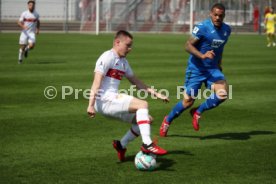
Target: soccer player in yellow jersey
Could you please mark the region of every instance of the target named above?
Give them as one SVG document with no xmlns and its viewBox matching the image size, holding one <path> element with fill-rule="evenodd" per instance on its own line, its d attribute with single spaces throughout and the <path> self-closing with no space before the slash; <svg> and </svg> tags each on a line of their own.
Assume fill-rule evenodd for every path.
<svg viewBox="0 0 276 184">
<path fill-rule="evenodd" d="M 267 47 L 270 47 L 271 45 L 276 46 L 275 33 L 276 14 L 274 14 L 274 12 L 273 8 L 270 8 L 270 12 L 265 15 L 265 22 L 264 22 L 266 30 L 268 44 Z"/>
</svg>

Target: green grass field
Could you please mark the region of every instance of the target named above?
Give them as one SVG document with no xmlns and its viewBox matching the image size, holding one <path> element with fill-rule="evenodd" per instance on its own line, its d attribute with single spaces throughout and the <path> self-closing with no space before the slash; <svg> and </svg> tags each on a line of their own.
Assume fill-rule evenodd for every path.
<svg viewBox="0 0 276 184">
<path fill-rule="evenodd" d="M 8 34 L 0 33 L 0 97 L 0 183 L 66 184 L 71 183 L 159 183 L 218 184 L 226 183 L 245 184 L 276 183 L 276 113 L 275 109 L 276 99 L 276 48 L 266 48 L 265 36 L 249 35 L 232 35 L 225 49 L 223 64 L 228 83 L 233 86 L 233 99 L 227 101 L 217 108 L 207 112 L 203 115 L 200 132 L 194 132 L 188 112 L 184 112 L 172 125 L 167 138 L 159 138 L 159 144 L 168 150 L 170 154 L 156 158 L 160 165 L 158 169 L 152 172 L 145 172 L 137 171 L 133 164 L 134 156 L 138 152 L 141 142 L 140 138 L 129 144 L 127 154 L 127 161 L 123 163 L 118 163 L 116 154 L 111 145 L 112 139 L 120 139 L 129 128 L 128 124 L 104 117 L 98 114 L 95 119 L 89 119 L 86 112 L 88 102 L 80 92 L 77 99 L 72 95 L 62 99 L 61 92 L 63 86 L 71 86 L 75 89 L 90 89 L 95 62 L 102 52 L 111 48 L 113 35 L 45 34 L 39 35 L 37 47 L 30 54 L 28 59 L 21 65 L 17 65 L 19 34 Z M 133 51 L 129 54 L 128 59 L 136 75 L 149 85 L 153 85 L 157 89 L 169 89 L 171 102 L 167 105 L 158 100 L 148 99 L 151 114 L 155 119 L 152 128 L 152 137 L 157 137 L 161 120 L 176 102 L 176 87 L 183 84 L 188 55 L 184 50 L 183 45 L 188 36 L 182 35 L 135 34 Z M 44 97 L 44 89 L 48 86 L 55 86 L 59 92 L 55 99 L 49 100 Z M 128 89 L 129 83 L 124 79 L 120 87 Z"/>
</svg>

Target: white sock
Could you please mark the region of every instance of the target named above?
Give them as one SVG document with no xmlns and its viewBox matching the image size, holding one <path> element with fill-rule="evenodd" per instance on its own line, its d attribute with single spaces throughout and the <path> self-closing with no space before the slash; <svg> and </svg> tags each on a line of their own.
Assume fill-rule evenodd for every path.
<svg viewBox="0 0 276 184">
<path fill-rule="evenodd" d="M 23 58 L 23 51 L 20 47 L 19 52 L 19 58 L 17 59 L 22 60 Z"/>
<path fill-rule="evenodd" d="M 138 109 L 136 113 L 136 117 L 137 123 L 139 127 L 143 143 L 147 145 L 151 144 L 152 142 L 150 135 L 151 128 L 150 126 L 150 122 L 148 113 L 148 109 Z"/>
<path fill-rule="evenodd" d="M 129 131 L 128 131 L 120 141 L 121 144 L 123 148 L 126 148 L 127 144 L 132 141 L 137 137 L 140 135 L 140 131 L 138 126 L 137 124 L 133 124 Z"/>
</svg>

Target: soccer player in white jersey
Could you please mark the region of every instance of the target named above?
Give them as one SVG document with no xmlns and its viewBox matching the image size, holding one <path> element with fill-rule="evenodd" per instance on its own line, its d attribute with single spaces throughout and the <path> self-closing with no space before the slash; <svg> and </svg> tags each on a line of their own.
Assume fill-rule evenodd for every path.
<svg viewBox="0 0 276 184">
<path fill-rule="evenodd" d="M 28 52 L 29 50 L 34 48 L 36 40 L 36 34 L 39 34 L 40 22 L 39 18 L 39 14 L 35 11 L 35 1 L 33 0 L 29 0 L 27 4 L 28 4 L 28 10 L 24 11 L 21 15 L 19 19 L 18 24 L 22 29 L 19 41 L 20 48 L 19 50 L 19 54 L 18 63 L 21 64 L 23 60 L 23 57 L 27 58 L 28 56 Z"/>
<path fill-rule="evenodd" d="M 116 33 L 113 43 L 113 49 L 104 52 L 97 60 L 94 72 L 94 78 L 91 90 L 88 108 L 87 107 L 87 112 L 90 117 L 94 117 L 97 112 L 107 116 L 116 118 L 126 122 L 131 123 L 131 129 L 123 136 L 121 140 L 113 140 L 113 146 L 116 150 L 120 161 L 124 161 L 127 144 L 141 134 L 143 145 L 142 143 L 141 150 L 145 153 L 152 153 L 158 155 L 163 155 L 167 153 L 167 151 L 156 145 L 152 140 L 150 134 L 151 134 L 150 126 L 151 120 L 148 109 L 148 103 L 145 101 L 129 95 L 118 93 L 118 88 L 122 77 L 126 77 L 129 81 L 139 89 L 143 89 L 144 90 L 165 102 L 169 101 L 168 97 L 161 94 L 150 88 L 135 76 L 126 58 L 127 54 L 132 50 L 133 37 L 129 32 L 122 30 Z"/>
</svg>

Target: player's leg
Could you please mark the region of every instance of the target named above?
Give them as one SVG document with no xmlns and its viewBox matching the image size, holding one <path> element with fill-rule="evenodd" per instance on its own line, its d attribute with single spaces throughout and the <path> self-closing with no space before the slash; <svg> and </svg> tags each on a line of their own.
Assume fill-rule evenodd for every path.
<svg viewBox="0 0 276 184">
<path fill-rule="evenodd" d="M 26 45 L 20 45 L 19 48 L 18 60 L 18 64 L 21 64 L 23 61 L 24 56 L 24 52 Z"/>
<path fill-rule="evenodd" d="M 33 49 L 35 46 L 36 36 L 35 38 L 35 33 L 28 33 L 28 44 L 25 48 L 24 53 L 25 51 L 25 58 L 29 57 L 28 56 L 29 51 Z"/>
<path fill-rule="evenodd" d="M 127 132 L 122 138 L 120 141 L 121 144 L 123 148 L 126 148 L 128 143 L 129 143 L 139 136 L 140 136 L 140 130 L 138 124 L 136 122 L 136 116 L 133 114 L 128 114 L 130 113 L 126 114 L 125 114 L 123 119 L 125 120 L 128 119 L 127 121 L 131 119 L 132 118 L 128 118 L 128 116 L 134 117 L 132 119 L 132 125 L 131 127 Z M 149 119 L 151 123 L 153 120 L 153 119 L 149 114 Z"/>
<path fill-rule="evenodd" d="M 196 111 L 199 115 L 203 113 L 204 111 L 212 109 L 216 107 L 227 99 L 227 93 L 228 95 L 227 88 L 227 84 L 225 80 L 221 80 L 214 83 L 212 88 L 213 88 L 215 92 L 210 95 L 206 100 L 206 101 L 201 104 L 197 109 Z"/>
<path fill-rule="evenodd" d="M 271 28 L 267 30 L 267 43 L 268 41 L 267 47 L 271 47 L 273 44 L 273 36 Z"/>
<path fill-rule="evenodd" d="M 204 111 L 212 109 L 218 106 L 227 99 L 228 91 L 228 86 L 225 79 L 224 74 L 218 69 L 211 71 L 207 79 L 207 87 L 214 90 L 214 94 L 213 92 L 199 107 L 191 109 L 191 111 L 190 112 L 193 117 L 193 121 L 192 121 L 194 128 L 196 131 L 199 130 L 199 120 L 201 117 L 201 115 Z"/>
<path fill-rule="evenodd" d="M 160 127 L 160 131 L 159 132 L 161 137 L 166 137 L 169 129 L 169 127 L 173 121 L 175 119 L 180 116 L 183 111 L 184 113 L 184 111 L 192 106 L 194 102 L 194 98 L 190 96 L 185 92 L 183 96 L 183 100 L 180 101 L 175 105 L 167 116 L 165 116 Z"/>
<path fill-rule="evenodd" d="M 125 159 L 125 154 L 127 150 L 127 144 L 132 141 L 140 135 L 140 131 L 138 125 L 134 122 L 131 127 L 127 132 L 121 139 L 122 140 L 113 140 L 113 147 L 116 149 L 118 157 L 120 161 L 124 161 Z M 135 118 L 133 119 L 135 122 Z"/>
<path fill-rule="evenodd" d="M 20 65 L 23 61 L 25 47 L 27 46 L 27 40 L 28 40 L 26 35 L 22 32 L 19 39 L 19 47 L 20 45 L 19 49 L 18 62 Z"/>
<path fill-rule="evenodd" d="M 202 73 L 193 71 L 188 69 L 187 68 L 186 75 L 185 79 L 186 78 L 184 87 L 185 91 L 183 92 L 184 96 L 183 100 L 179 101 L 172 109 L 169 114 L 165 116 L 162 123 L 160 127 L 160 136 L 164 137 L 167 136 L 168 130 L 170 125 L 173 121 L 175 119 L 180 116 L 180 114 L 193 105 L 195 97 L 197 96 L 202 83 L 206 78 Z"/>
<path fill-rule="evenodd" d="M 140 136 L 140 130 L 138 125 L 136 122 L 136 116 L 131 114 L 125 114 L 123 120 L 131 120 L 131 117 L 133 117 L 132 120 L 132 125 L 131 127 L 121 139 L 122 140 L 113 140 L 113 147 L 116 149 L 118 157 L 120 161 L 124 161 L 125 159 L 125 154 L 127 150 L 127 146 L 130 142 L 134 140 L 138 137 Z M 151 123 L 152 121 L 153 120 L 151 116 L 149 116 L 150 118 Z"/>
<path fill-rule="evenodd" d="M 275 33 L 275 29 L 273 29 L 272 40 L 272 44 L 275 48 L 276 44 Z"/>
<path fill-rule="evenodd" d="M 132 123 L 131 129 L 123 136 L 121 140 L 113 140 L 112 144 L 117 153 L 117 155 L 120 161 L 124 161 L 125 159 L 125 154 L 127 150 L 127 144 L 131 141 L 140 135 L 138 124 L 137 126 L 136 122 L 135 113 L 129 113 L 129 105 L 133 97 L 126 95 L 114 93 L 115 94 L 109 94 L 109 96 L 104 97 L 108 100 L 99 99 L 101 98 L 96 99 L 95 106 L 94 104 L 95 109 L 97 112 L 106 116 L 113 117 L 121 120 L 128 123 Z"/>
<path fill-rule="evenodd" d="M 153 142 L 151 138 L 151 129 L 149 112 L 148 108 L 148 104 L 146 101 L 135 98 L 133 98 L 129 106 L 129 112 L 132 113 L 136 112 L 136 121 L 140 131 L 140 136 L 141 134 L 143 145 L 142 143 L 141 150 L 146 153 L 151 153 L 159 155 L 163 155 L 167 153 L 167 151 L 162 148 L 158 146 L 154 143 Z"/>
</svg>

